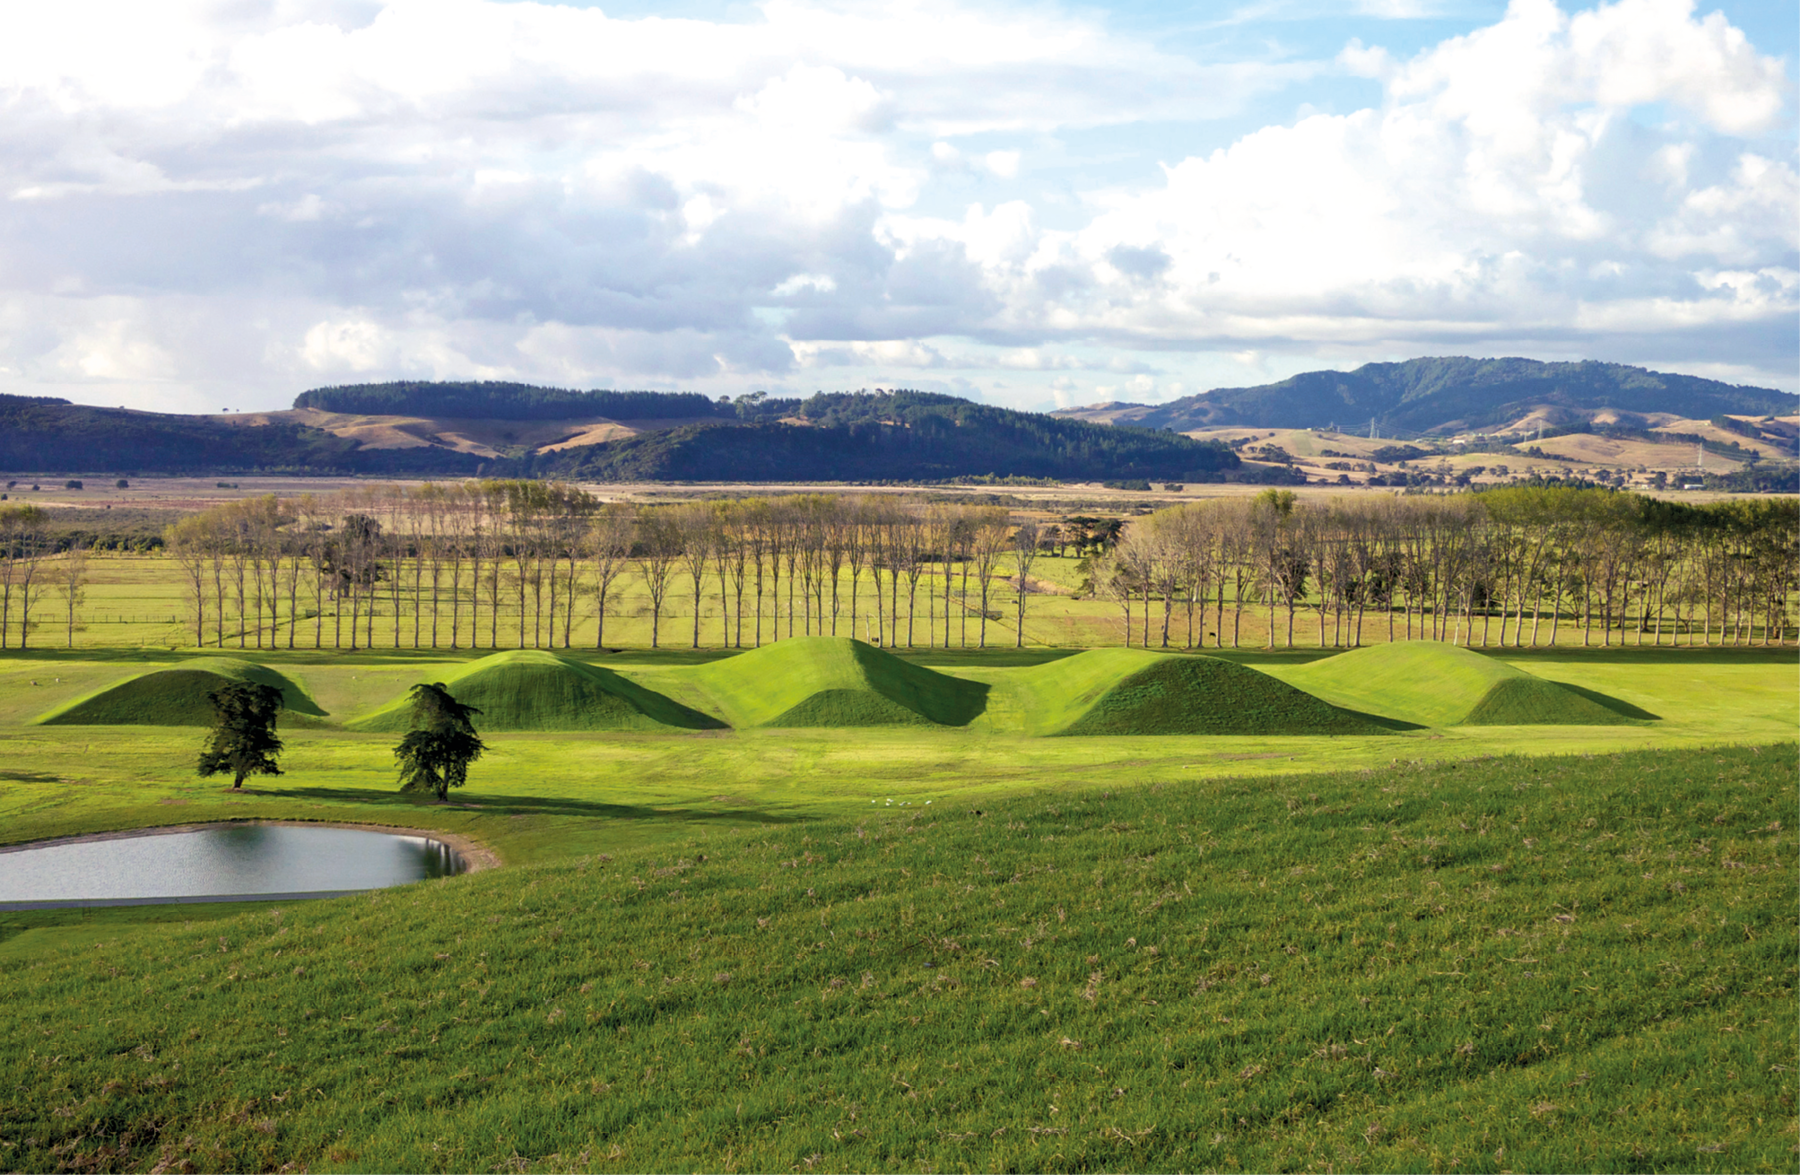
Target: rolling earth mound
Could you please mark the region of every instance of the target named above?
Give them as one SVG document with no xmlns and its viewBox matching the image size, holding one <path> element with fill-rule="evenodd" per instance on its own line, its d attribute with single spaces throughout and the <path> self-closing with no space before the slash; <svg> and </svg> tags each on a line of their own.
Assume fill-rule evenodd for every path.
<svg viewBox="0 0 1800 1175">
<path fill-rule="evenodd" d="M 1613 725 L 1630 721 L 1626 716 L 1572 690 L 1471 650 L 1438 642 L 1414 641 L 1365 647 L 1281 672 L 1284 680 L 1335 704 L 1426 726 L 1483 725 Z"/>
<path fill-rule="evenodd" d="M 1161 656 L 1106 689 L 1076 720 L 1056 733 L 1067 736 L 1196 734 L 1215 735 L 1293 735 L 1380 734 L 1383 729 L 1264 673 L 1220 659 L 1200 656 Z"/>
<path fill-rule="evenodd" d="M 984 710 L 988 687 L 917 666 L 859 640 L 819 636 L 787 639 L 683 672 L 693 684 L 707 694 L 734 726 L 815 727 L 854 727 L 892 725 L 966 725 Z"/>
<path fill-rule="evenodd" d="M 272 686 L 282 691 L 284 708 L 292 714 L 319 718 L 325 714 L 300 685 L 277 671 L 244 660 L 222 658 L 199 658 L 134 676 L 57 708 L 35 720 L 37 725 L 113 725 L 210 726 L 214 713 L 208 694 L 227 684 L 244 680 Z"/>
<path fill-rule="evenodd" d="M 723 723 L 605 669 L 565 659 L 541 650 L 515 650 L 487 656 L 447 675 L 442 682 L 457 700 L 481 710 L 475 726 L 481 731 L 612 731 L 722 728 Z M 411 726 L 411 702 L 409 693 L 346 725 L 351 729 L 371 731 L 405 731 Z"/>
</svg>

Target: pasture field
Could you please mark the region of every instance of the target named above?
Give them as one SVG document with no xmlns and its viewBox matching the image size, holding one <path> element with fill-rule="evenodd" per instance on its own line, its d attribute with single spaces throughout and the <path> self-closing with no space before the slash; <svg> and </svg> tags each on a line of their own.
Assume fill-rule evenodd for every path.
<svg viewBox="0 0 1800 1175">
<path fill-rule="evenodd" d="M 7 1088 L 0 1092 L 0 1142 L 8 1169 L 619 1170 L 1327 1169 L 1780 1171 L 1795 1167 L 1794 753 L 1788 746 L 1391 764 L 1379 769 L 1098 786 L 1104 771 L 989 796 L 951 795 L 930 806 L 861 802 L 808 820 L 671 818 L 661 843 L 633 848 L 493 838 L 525 864 L 366 896 L 128 926 L 98 918 L 28 953 L 0 948 Z M 603 814 L 566 776 L 505 794 L 471 787 L 478 810 L 417 808 L 416 823 L 532 824 Z M 240 814 L 329 808 L 328 788 L 271 788 L 238 801 Z M 54 824 L 44 807 L 15 813 L 8 826 Z"/>
<path fill-rule="evenodd" d="M 8 1169 L 623 1170 L 1171 1169 L 1792 1170 L 1796 1167 L 1795 667 L 1792 650 L 1567 649 L 1440 657 L 1425 688 L 1369 671 L 1333 675 L 1325 653 L 1224 650 L 1223 658 L 1360 713 L 1358 733 L 1053 737 L 1160 658 L 1140 650 L 918 650 L 895 657 L 800 640 L 733 657 L 717 650 L 542 653 L 83 649 L 0 653 L 0 843 L 174 823 L 260 818 L 376 824 L 454 832 L 493 847 L 504 868 L 357 898 L 295 903 L 0 913 L 0 995 L 10 1089 L 0 1090 L 0 1164 Z M 440 806 L 396 793 L 384 714 L 414 681 L 470 680 L 497 672 L 497 696 L 637 698 L 734 725 L 495 731 L 469 785 Z M 277 674 L 308 707 L 284 726 L 286 773 L 233 792 L 192 775 L 199 727 L 33 724 L 156 669 L 193 673 L 210 660 L 228 675 Z M 1431 703 L 1520 678 L 1560 688 L 1610 716 L 1596 725 L 1447 725 Z M 930 720 L 832 728 L 773 724 L 823 696 L 831 719 L 859 722 L 856 692 L 909 703 Z"/>
</svg>

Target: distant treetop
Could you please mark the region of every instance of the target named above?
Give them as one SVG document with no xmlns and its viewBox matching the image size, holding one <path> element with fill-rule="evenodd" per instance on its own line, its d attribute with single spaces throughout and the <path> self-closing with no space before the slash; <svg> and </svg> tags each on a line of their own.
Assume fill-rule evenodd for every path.
<svg viewBox="0 0 1800 1175">
<path fill-rule="evenodd" d="M 294 408 L 353 414 L 525 420 L 556 420 L 589 417 L 624 419 L 674 419 L 736 417 L 737 409 L 730 404 L 718 405 L 700 393 L 635 391 L 579 391 L 499 381 L 404 381 L 318 388 L 301 393 L 294 401 Z"/>
</svg>

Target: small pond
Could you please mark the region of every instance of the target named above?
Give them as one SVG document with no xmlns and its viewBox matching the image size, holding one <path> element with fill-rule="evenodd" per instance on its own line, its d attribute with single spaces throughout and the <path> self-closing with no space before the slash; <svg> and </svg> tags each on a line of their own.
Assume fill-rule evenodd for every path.
<svg viewBox="0 0 1800 1175">
<path fill-rule="evenodd" d="M 0 909 L 317 897 L 375 889 L 464 872 L 466 861 L 448 844 L 423 836 L 334 827 L 233 824 L 0 850 Z"/>
</svg>

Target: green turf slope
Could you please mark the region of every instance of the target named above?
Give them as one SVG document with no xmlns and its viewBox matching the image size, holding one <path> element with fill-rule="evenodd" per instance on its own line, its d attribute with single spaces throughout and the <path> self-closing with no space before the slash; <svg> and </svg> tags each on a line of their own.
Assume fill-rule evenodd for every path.
<svg viewBox="0 0 1800 1175">
<path fill-rule="evenodd" d="M 800 1172 L 1533 1171 L 1794 1172 L 1796 997 L 1794 743 L 1782 745 L 1492 758 L 1253 778 L 1092 777 L 1080 788 L 1001 770 L 1011 792 L 890 808 L 847 796 L 797 819 L 685 822 L 654 843 L 597 850 L 571 817 L 545 823 L 548 788 L 508 797 L 481 764 L 462 805 L 370 809 L 370 818 L 542 839 L 541 860 L 337 900 L 243 905 L 234 916 L 175 905 L 160 925 L 104 927 L 109 910 L 0 963 L 0 1171 Z M 589 816 L 580 823 L 616 828 L 651 814 L 649 807 Z M 290 792 L 293 816 L 319 817 L 319 791 Z M 57 819 L 36 788 L 24 823 Z M 784 793 L 760 814 L 792 813 Z"/>
<path fill-rule="evenodd" d="M 139 674 L 62 705 L 37 719 L 38 725 L 106 725 L 207 726 L 213 721 L 213 709 L 207 695 L 229 683 L 251 681 L 281 689 L 285 708 L 292 713 L 316 718 L 325 714 L 298 683 L 274 670 L 234 658 L 196 658 L 166 668 Z"/>
<path fill-rule="evenodd" d="M 1062 732 L 1086 713 L 1102 695 L 1133 674 L 1165 659 L 1165 655 L 1129 648 L 1097 648 L 1028 668 L 1007 669 L 996 675 L 995 696 L 989 707 L 990 715 L 1010 717 L 1022 732 L 1029 735 L 1047 735 Z"/>
<path fill-rule="evenodd" d="M 1215 657 L 1150 655 L 1141 666 L 1100 691 L 1071 723 L 1049 732 L 1069 736 L 1194 734 L 1237 735 L 1383 734 L 1375 725 L 1266 674 Z M 1061 662 L 1044 667 L 1054 670 Z"/>
<path fill-rule="evenodd" d="M 1437 642 L 1418 641 L 1372 646 L 1279 671 L 1283 680 L 1340 706 L 1428 726 L 1479 725 L 1614 725 L 1630 719 L 1571 690 L 1471 650 Z"/>
<path fill-rule="evenodd" d="M 604 668 L 580 663 L 537 650 L 514 650 L 482 658 L 444 676 L 443 683 L 458 701 L 475 706 L 482 712 L 475 725 L 482 731 L 601 731 L 689 729 L 717 729 L 724 725 L 715 718 L 680 704 Z M 371 731 L 403 731 L 411 725 L 411 692 L 345 725 L 352 729 Z"/>
<path fill-rule="evenodd" d="M 830 637 L 806 637 L 784 640 L 722 660 L 679 671 L 687 681 L 704 693 L 733 726 L 810 727 L 849 727 L 887 725 L 966 725 L 982 712 L 989 687 L 913 665 L 857 639 Z"/>
</svg>

